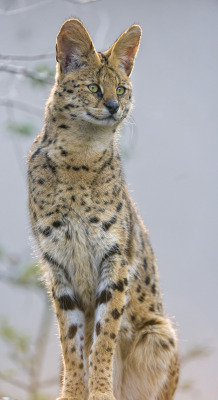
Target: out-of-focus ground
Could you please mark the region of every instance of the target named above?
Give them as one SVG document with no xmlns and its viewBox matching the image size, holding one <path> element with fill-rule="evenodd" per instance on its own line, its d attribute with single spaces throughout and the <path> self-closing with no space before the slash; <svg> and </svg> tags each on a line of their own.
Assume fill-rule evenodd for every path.
<svg viewBox="0 0 218 400">
<path fill-rule="evenodd" d="M 57 32 L 65 19 L 74 16 L 79 17 L 87 28 L 98 50 L 106 50 L 120 34 L 133 23 L 139 23 L 143 30 L 142 41 L 132 76 L 135 104 L 129 126 L 125 127 L 124 132 L 131 149 L 131 157 L 125 161 L 126 180 L 139 211 L 150 232 L 152 244 L 157 256 L 166 309 L 169 315 L 173 317 L 178 330 L 182 355 L 197 345 L 207 349 L 209 355 L 184 364 L 181 374 L 181 385 L 186 385 L 187 390 L 178 390 L 175 400 L 218 400 L 218 349 L 217 286 L 218 278 L 217 255 L 218 219 L 218 186 L 217 179 L 218 167 L 217 146 L 218 142 L 217 127 L 218 81 L 217 76 L 218 54 L 217 48 L 218 26 L 218 2 L 214 0 L 100 0 L 86 4 L 79 4 L 57 0 L 47 2 L 36 8 L 13 14 L 9 10 L 38 3 L 34 1 L 0 1 L 0 10 L 8 8 L 8 13 L 0 13 L 0 54 L 15 54 L 30 55 L 54 51 Z M 31 257 L 27 203 L 26 172 L 26 159 L 33 137 L 24 138 L 10 134 L 5 127 L 11 115 L 18 121 L 28 120 L 34 127 L 35 136 L 43 125 L 43 110 L 40 117 L 32 117 L 21 111 L 0 107 L 1 126 L 0 143 L 0 245 L 12 254 L 20 254 L 28 261 Z M 12 324 L 34 336 L 43 304 L 37 294 L 0 283 L 0 307 L 2 315 L 7 315 Z M 16 75 L 0 72 L 0 98 L 12 98 L 43 108 L 49 91 L 47 87 L 33 89 L 27 80 Z M 54 322 L 42 374 L 48 378 L 54 376 L 59 368 L 59 349 L 56 322 Z M 1 392 L 10 393 L 22 400 L 23 392 L 1 381 Z M 0 349 L 1 354 L 0 369 L 7 368 L 6 350 L 2 342 Z M 18 62 L 31 69 L 35 62 Z M 55 69 L 55 59 L 44 61 Z M 55 399 L 57 387 L 51 390 Z"/>
</svg>

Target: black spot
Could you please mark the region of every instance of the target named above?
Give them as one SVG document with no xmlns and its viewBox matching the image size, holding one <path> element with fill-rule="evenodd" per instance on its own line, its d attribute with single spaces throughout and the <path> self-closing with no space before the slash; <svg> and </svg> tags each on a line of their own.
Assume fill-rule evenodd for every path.
<svg viewBox="0 0 218 400">
<path fill-rule="evenodd" d="M 123 203 L 121 202 L 117 205 L 116 210 L 118 213 L 122 208 Z"/>
<path fill-rule="evenodd" d="M 69 110 L 70 108 L 74 108 L 74 104 L 71 104 L 70 103 L 66 104 L 63 108 Z"/>
<path fill-rule="evenodd" d="M 101 304 L 106 303 L 112 298 L 112 296 L 111 292 L 107 290 L 103 290 L 97 298 L 96 301 L 96 307 Z"/>
<path fill-rule="evenodd" d="M 83 165 L 80 167 L 84 170 L 89 171 L 89 167 L 85 165 Z"/>
<path fill-rule="evenodd" d="M 156 294 L 156 286 L 154 283 L 151 287 L 151 290 L 154 295 Z"/>
<path fill-rule="evenodd" d="M 147 262 L 145 257 L 143 261 L 143 266 L 146 271 L 147 269 Z"/>
<path fill-rule="evenodd" d="M 123 282 L 124 281 L 120 280 L 118 282 L 113 284 L 112 287 L 113 290 L 117 290 L 121 292 L 123 292 L 124 288 Z"/>
<path fill-rule="evenodd" d="M 148 285 L 150 284 L 150 277 L 148 275 L 145 280 L 145 284 Z"/>
<path fill-rule="evenodd" d="M 115 308 L 111 313 L 112 317 L 115 319 L 119 319 L 121 315 L 121 313 Z"/>
<path fill-rule="evenodd" d="M 149 311 L 154 312 L 155 310 L 154 304 L 151 304 L 149 308 Z"/>
<path fill-rule="evenodd" d="M 62 124 L 58 126 L 58 128 L 65 129 L 69 129 L 69 126 L 65 124 Z"/>
<path fill-rule="evenodd" d="M 100 212 L 104 213 L 105 212 L 105 208 L 98 208 L 97 211 Z"/>
<path fill-rule="evenodd" d="M 114 216 L 108 221 L 106 221 L 102 223 L 102 229 L 105 231 L 107 231 L 111 226 L 112 225 L 116 223 L 117 219 L 117 218 L 118 217 Z"/>
<path fill-rule="evenodd" d="M 72 195 L 71 199 L 74 203 L 75 201 L 76 200 L 74 195 Z"/>
<path fill-rule="evenodd" d="M 79 171 L 80 169 L 80 167 L 74 166 L 71 168 L 75 171 Z"/>
<path fill-rule="evenodd" d="M 112 192 L 112 194 L 115 198 L 116 197 L 118 196 L 120 192 L 122 187 L 121 186 L 119 187 L 118 185 L 114 185 Z"/>
<path fill-rule="evenodd" d="M 112 350 L 112 348 L 111 347 L 107 347 L 106 350 L 107 352 L 111 352 Z"/>
<path fill-rule="evenodd" d="M 141 289 L 141 285 L 138 285 L 136 291 L 138 293 L 140 293 Z"/>
<path fill-rule="evenodd" d="M 39 184 L 42 185 L 44 184 L 45 180 L 43 178 L 39 178 L 38 181 Z"/>
<path fill-rule="evenodd" d="M 127 286 L 128 284 L 128 279 L 126 278 L 124 278 L 124 285 Z"/>
<path fill-rule="evenodd" d="M 61 152 L 62 157 L 63 156 L 67 156 L 68 154 L 68 152 L 63 149 Z"/>
<path fill-rule="evenodd" d="M 100 322 L 97 322 L 96 327 L 96 331 L 97 337 L 99 335 L 101 330 L 101 326 Z"/>
<path fill-rule="evenodd" d="M 59 220 L 55 220 L 52 225 L 54 228 L 58 228 L 63 225 L 61 221 Z"/>
<path fill-rule="evenodd" d="M 143 302 L 145 298 L 145 294 L 144 291 L 138 299 L 140 302 Z"/>
<path fill-rule="evenodd" d="M 111 339 L 115 339 L 116 337 L 117 336 L 113 333 L 111 333 L 110 336 Z"/>
<path fill-rule="evenodd" d="M 76 334 L 77 330 L 77 326 L 76 325 L 72 325 L 69 327 L 68 334 L 69 339 L 73 339 Z"/>
<path fill-rule="evenodd" d="M 47 236 L 51 235 L 52 231 L 51 227 L 47 226 L 49 227 L 44 228 L 44 229 L 40 227 L 39 230 L 39 232 L 45 236 Z"/>
<path fill-rule="evenodd" d="M 73 93 L 73 90 L 69 89 L 65 91 L 68 93 Z"/>
<path fill-rule="evenodd" d="M 99 218 L 94 216 L 94 217 L 89 218 L 89 222 L 91 223 L 95 223 L 99 222 Z"/>
<path fill-rule="evenodd" d="M 67 295 L 63 295 L 58 298 L 58 299 L 61 310 L 62 309 L 66 311 L 70 310 L 74 310 L 75 308 L 75 302 L 72 298 L 71 296 Z"/>
</svg>

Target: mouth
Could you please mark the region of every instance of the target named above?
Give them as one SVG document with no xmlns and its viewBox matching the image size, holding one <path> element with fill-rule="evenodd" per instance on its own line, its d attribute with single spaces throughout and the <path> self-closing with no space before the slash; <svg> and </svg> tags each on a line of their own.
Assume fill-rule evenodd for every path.
<svg viewBox="0 0 218 400">
<path fill-rule="evenodd" d="M 88 121 L 93 123 L 97 125 L 113 125 L 117 123 L 117 122 L 113 115 L 109 115 L 105 117 L 98 117 L 94 115 L 87 111 L 86 112 L 85 119 Z"/>
<path fill-rule="evenodd" d="M 95 116 L 89 112 L 87 112 L 87 115 L 92 118 L 96 120 L 101 121 L 114 120 L 113 116 L 111 115 L 110 115 L 106 117 L 100 118 Z"/>
</svg>

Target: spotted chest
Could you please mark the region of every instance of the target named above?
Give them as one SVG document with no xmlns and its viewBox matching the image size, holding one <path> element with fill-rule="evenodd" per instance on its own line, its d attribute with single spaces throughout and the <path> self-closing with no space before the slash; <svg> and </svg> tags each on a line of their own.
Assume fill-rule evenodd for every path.
<svg viewBox="0 0 218 400">
<path fill-rule="evenodd" d="M 60 267 L 58 273 L 60 277 L 59 281 L 63 281 L 71 286 L 78 297 L 83 299 L 85 306 L 93 305 L 95 300 L 96 292 L 103 266 L 103 262 L 108 255 L 117 251 L 120 240 L 125 241 L 125 234 L 128 222 L 124 216 L 126 204 L 123 194 L 115 198 L 113 192 L 116 187 L 113 183 L 104 187 L 90 184 L 78 183 L 78 170 L 73 174 L 67 173 L 67 184 L 59 170 L 52 182 L 50 170 L 39 168 L 34 169 L 29 177 L 30 188 L 34 195 L 30 198 L 32 219 L 34 219 L 34 232 L 43 254 L 43 260 L 49 262 L 49 270 L 51 270 L 51 259 L 54 266 L 61 266 L 65 274 L 61 277 Z M 48 274 L 50 281 L 57 280 L 57 271 L 52 271 Z M 42 165 L 40 161 L 36 161 L 36 165 Z"/>
</svg>

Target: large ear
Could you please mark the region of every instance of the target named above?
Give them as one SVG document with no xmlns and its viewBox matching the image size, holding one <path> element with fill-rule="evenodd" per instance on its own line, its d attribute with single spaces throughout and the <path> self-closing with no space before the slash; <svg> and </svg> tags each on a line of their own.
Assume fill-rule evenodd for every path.
<svg viewBox="0 0 218 400">
<path fill-rule="evenodd" d="M 110 54 L 109 58 L 111 62 L 113 62 L 115 66 L 122 68 L 128 76 L 130 75 L 134 64 L 134 60 L 138 50 L 140 39 L 142 31 L 140 25 L 133 25 L 125 31 L 111 47 L 105 54 Z"/>
<path fill-rule="evenodd" d="M 68 19 L 62 26 L 59 32 L 57 37 L 56 48 L 56 59 L 60 66 L 60 70 L 63 74 L 79 68 L 88 66 L 89 58 L 92 58 L 98 60 L 98 56 L 91 39 L 87 31 L 83 25 L 79 20 L 75 19 Z"/>
</svg>

